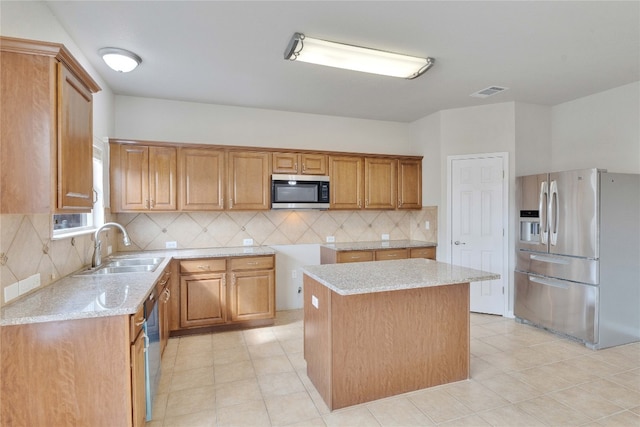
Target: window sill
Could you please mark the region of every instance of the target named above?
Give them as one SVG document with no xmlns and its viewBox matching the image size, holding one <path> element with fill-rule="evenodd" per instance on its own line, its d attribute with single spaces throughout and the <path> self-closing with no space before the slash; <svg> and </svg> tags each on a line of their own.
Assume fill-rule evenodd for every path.
<svg viewBox="0 0 640 427">
<path fill-rule="evenodd" d="M 94 233 L 98 229 L 95 227 L 83 227 L 81 228 L 77 228 L 66 231 L 65 229 L 59 230 L 54 230 L 51 240 L 61 240 L 75 237 Z"/>
</svg>

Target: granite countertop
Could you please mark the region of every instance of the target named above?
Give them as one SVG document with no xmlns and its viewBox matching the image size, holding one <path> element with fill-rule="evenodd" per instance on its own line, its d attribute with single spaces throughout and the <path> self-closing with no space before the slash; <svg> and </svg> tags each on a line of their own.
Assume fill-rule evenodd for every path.
<svg viewBox="0 0 640 427">
<path fill-rule="evenodd" d="M 399 260 L 337 264 L 330 264 L 315 266 L 307 266 L 303 267 L 303 273 L 316 280 L 330 289 L 340 295 L 350 295 L 438 286 L 477 281 L 499 279 L 501 275 L 478 270 L 425 259 L 406 259 Z"/>
<path fill-rule="evenodd" d="M 387 249 L 406 248 L 434 247 L 438 244 L 431 242 L 413 240 L 382 240 L 380 241 L 358 242 L 346 242 L 326 244 L 321 245 L 321 246 L 338 251 L 367 250 Z"/>
<path fill-rule="evenodd" d="M 114 258 L 130 258 L 165 257 L 154 272 L 124 273 L 105 275 L 84 275 L 76 274 L 65 277 L 24 298 L 3 307 L 0 313 L 0 326 L 68 320 L 85 318 L 135 314 L 149 295 L 154 285 L 172 259 L 188 259 L 270 255 L 276 252 L 269 247 L 260 246 L 258 247 L 238 247 L 135 252 L 121 252 L 103 260 L 103 264 Z"/>
</svg>

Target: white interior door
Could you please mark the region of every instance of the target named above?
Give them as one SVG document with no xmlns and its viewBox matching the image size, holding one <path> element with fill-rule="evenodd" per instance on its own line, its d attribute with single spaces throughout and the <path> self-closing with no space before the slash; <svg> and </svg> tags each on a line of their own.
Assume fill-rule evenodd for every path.
<svg viewBox="0 0 640 427">
<path fill-rule="evenodd" d="M 495 273 L 502 274 L 500 279 L 490 281 L 472 282 L 470 292 L 470 311 L 504 315 L 505 305 L 505 291 L 507 280 L 504 273 L 504 248 L 506 221 L 505 213 L 503 157 L 477 157 L 451 160 L 451 214 L 451 263 Z"/>
</svg>

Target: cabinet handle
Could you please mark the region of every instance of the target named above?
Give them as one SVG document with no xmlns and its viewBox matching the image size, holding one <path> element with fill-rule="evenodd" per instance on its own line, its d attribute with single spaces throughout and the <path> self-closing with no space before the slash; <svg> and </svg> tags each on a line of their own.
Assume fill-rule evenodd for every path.
<svg viewBox="0 0 640 427">
<path fill-rule="evenodd" d="M 388 254 L 388 257 L 395 257 L 398 255 L 396 254 Z"/>
<path fill-rule="evenodd" d="M 219 206 L 222 207 L 224 207 L 224 198 L 220 198 Z"/>
<path fill-rule="evenodd" d="M 302 170 L 303 172 L 306 171 L 306 166 L 304 162 L 302 165 Z"/>
<path fill-rule="evenodd" d="M 135 324 L 135 326 L 141 326 L 143 325 L 145 320 L 143 316 L 142 319 L 140 321 L 136 321 Z"/>
<path fill-rule="evenodd" d="M 151 199 L 151 207 L 152 209 L 155 208 L 155 203 L 154 199 Z"/>
<path fill-rule="evenodd" d="M 368 199 L 365 199 L 365 207 L 368 207 L 369 205 Z"/>
<path fill-rule="evenodd" d="M 210 270 L 210 266 L 208 265 L 200 265 L 199 264 L 198 269 L 203 270 Z"/>
<path fill-rule="evenodd" d="M 258 262 L 256 261 L 252 261 L 254 262 L 247 262 L 247 265 L 258 265 Z"/>
<path fill-rule="evenodd" d="M 398 199 L 398 207 L 401 207 L 402 206 L 402 202 L 401 199 Z"/>
<path fill-rule="evenodd" d="M 229 201 L 230 202 L 229 205 L 230 208 L 233 207 L 233 198 L 230 198 Z"/>
<path fill-rule="evenodd" d="M 296 161 L 294 164 L 294 168 L 297 172 L 298 166 L 297 162 Z"/>
<path fill-rule="evenodd" d="M 150 208 L 149 200 L 147 198 L 145 201 L 145 208 L 148 209 Z"/>
<path fill-rule="evenodd" d="M 232 285 L 235 285 L 236 283 L 236 275 L 234 274 L 232 274 Z"/>
<path fill-rule="evenodd" d="M 93 201 L 94 206 L 98 201 L 98 196 L 99 198 L 97 190 L 93 189 L 92 190 L 94 196 Z"/>
<path fill-rule="evenodd" d="M 358 208 L 361 208 L 361 201 L 362 200 L 358 199 Z"/>
</svg>

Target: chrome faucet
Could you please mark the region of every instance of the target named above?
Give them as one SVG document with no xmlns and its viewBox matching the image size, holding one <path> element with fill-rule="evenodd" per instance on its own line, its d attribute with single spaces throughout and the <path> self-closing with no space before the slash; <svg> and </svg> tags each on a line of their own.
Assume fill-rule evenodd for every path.
<svg viewBox="0 0 640 427">
<path fill-rule="evenodd" d="M 113 222 L 108 222 L 103 225 L 97 229 L 94 235 L 94 252 L 92 258 L 92 263 L 91 267 L 95 268 L 100 266 L 102 262 L 101 255 L 101 245 L 102 243 L 99 239 L 99 233 L 104 229 L 111 227 L 115 227 L 120 229 L 123 235 L 123 243 L 126 247 L 131 245 L 131 241 L 127 232 L 123 226 L 117 223 Z"/>
</svg>

